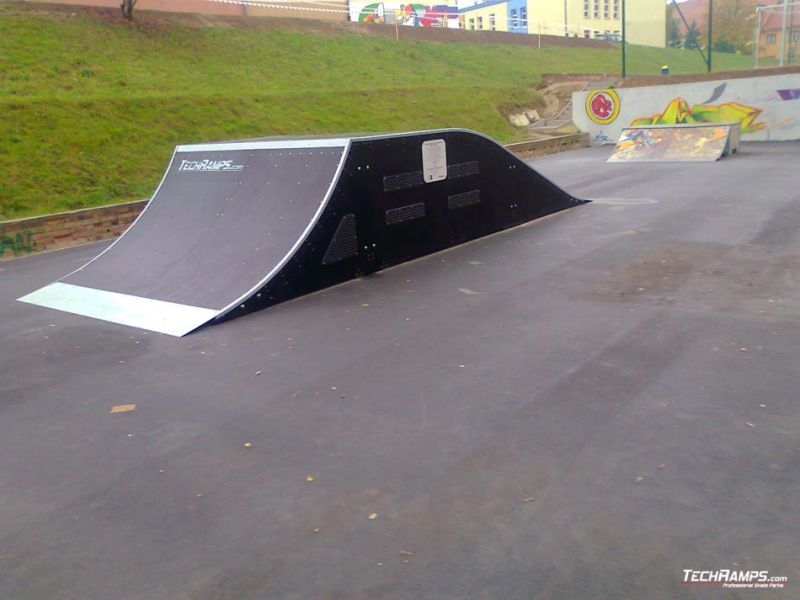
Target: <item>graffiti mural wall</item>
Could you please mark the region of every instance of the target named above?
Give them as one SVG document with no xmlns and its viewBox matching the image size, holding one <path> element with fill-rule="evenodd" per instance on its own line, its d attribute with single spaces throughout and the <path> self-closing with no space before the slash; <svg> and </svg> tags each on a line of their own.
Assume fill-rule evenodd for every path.
<svg viewBox="0 0 800 600">
<path fill-rule="evenodd" d="M 800 74 L 785 75 L 667 85 L 585 91 L 573 93 L 573 121 L 581 131 L 588 133 L 593 144 L 616 143 L 625 127 L 654 124 L 714 124 L 740 122 L 743 139 L 757 141 L 800 139 Z"/>
<path fill-rule="evenodd" d="M 455 2 L 447 3 L 433 4 L 378 2 L 366 3 L 350 2 L 350 17 L 352 21 L 363 23 L 386 24 L 397 24 L 405 26 L 422 27 L 437 27 L 458 28 L 458 9 Z"/>
</svg>

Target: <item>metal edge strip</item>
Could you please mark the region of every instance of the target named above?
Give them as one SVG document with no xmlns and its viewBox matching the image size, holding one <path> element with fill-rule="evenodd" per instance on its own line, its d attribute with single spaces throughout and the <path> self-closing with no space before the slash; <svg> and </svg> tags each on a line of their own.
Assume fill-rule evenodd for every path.
<svg viewBox="0 0 800 600">
<path fill-rule="evenodd" d="M 293 140 L 270 141 L 254 142 L 225 142 L 202 144 L 196 144 L 180 145 L 176 147 L 176 152 L 199 152 L 222 151 L 249 150 L 325 148 L 334 147 L 343 147 L 347 146 L 349 142 L 349 138 L 332 138 L 326 139 Z"/>
<path fill-rule="evenodd" d="M 288 262 L 298 249 L 306 240 L 317 224 L 328 204 L 338 182 L 347 160 L 350 148 L 350 140 L 348 139 L 346 144 L 343 149 L 339 163 L 326 193 L 311 221 L 281 261 L 271 270 L 255 285 L 249 290 L 238 298 L 220 310 L 217 316 L 222 316 L 241 304 L 245 300 L 250 297 L 270 281 Z"/>
<path fill-rule="evenodd" d="M 217 310 L 136 296 L 59 282 L 55 282 L 18 299 L 19 301 L 83 316 L 179 337 L 187 334 L 217 316 Z"/>
</svg>

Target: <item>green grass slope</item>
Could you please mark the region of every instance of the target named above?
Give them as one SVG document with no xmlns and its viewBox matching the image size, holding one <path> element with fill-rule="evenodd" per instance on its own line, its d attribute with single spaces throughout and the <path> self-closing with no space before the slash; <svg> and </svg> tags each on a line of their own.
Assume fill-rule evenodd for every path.
<svg viewBox="0 0 800 600">
<path fill-rule="evenodd" d="M 534 89 L 543 72 L 617 72 L 619 61 L 618 49 L 542 48 L 503 45 L 410 42 L 342 32 L 311 33 L 278 27 L 187 26 L 179 19 L 151 14 L 140 23 L 127 24 L 113 14 L 80 10 L 77 14 L 29 4 L 0 4 L 0 220 L 145 197 L 154 189 L 174 144 L 268 135 L 381 131 L 443 127 L 469 127 L 507 142 L 520 136 L 507 122 L 503 112 L 513 106 L 535 106 L 542 101 Z M 669 63 L 674 73 L 697 72 L 703 67 L 695 53 L 676 50 L 643 49 L 632 54 L 631 72 L 656 72 L 662 63 Z M 718 55 L 716 66 L 720 70 L 749 67 L 747 58 Z"/>
</svg>

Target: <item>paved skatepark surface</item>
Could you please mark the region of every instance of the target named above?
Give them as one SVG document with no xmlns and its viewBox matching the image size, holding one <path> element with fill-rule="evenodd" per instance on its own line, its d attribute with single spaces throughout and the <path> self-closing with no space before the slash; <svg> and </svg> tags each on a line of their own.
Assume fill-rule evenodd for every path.
<svg viewBox="0 0 800 600">
<path fill-rule="evenodd" d="M 96 245 L 0 263 L 0 598 L 7 599 L 485 599 L 800 598 L 798 503 L 800 496 L 800 197 L 796 180 L 800 143 L 745 144 L 734 159 L 704 164 L 606 164 L 611 147 L 588 149 L 536 160 L 536 168 L 571 193 L 595 202 L 176 339 L 14 301 L 81 265 L 103 248 Z M 766 592 L 684 584 L 682 569 L 738 569 L 789 577 L 785 590 Z M 137 404 L 134 412 L 110 414 L 112 405 Z"/>
</svg>

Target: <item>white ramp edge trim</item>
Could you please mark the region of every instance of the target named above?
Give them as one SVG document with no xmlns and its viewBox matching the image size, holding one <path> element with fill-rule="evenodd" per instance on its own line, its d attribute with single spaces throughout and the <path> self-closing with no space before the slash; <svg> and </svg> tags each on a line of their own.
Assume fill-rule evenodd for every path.
<svg viewBox="0 0 800 600">
<path fill-rule="evenodd" d="M 291 140 L 237 142 L 225 142 L 201 144 L 178 145 L 175 152 L 201 152 L 247 150 L 293 149 L 325 148 L 344 147 L 349 143 L 349 138 L 323 138 L 321 139 Z"/>
<path fill-rule="evenodd" d="M 179 337 L 185 335 L 219 315 L 217 310 L 152 299 L 58 282 L 55 282 L 18 299 L 19 301 L 84 316 Z"/>
</svg>

